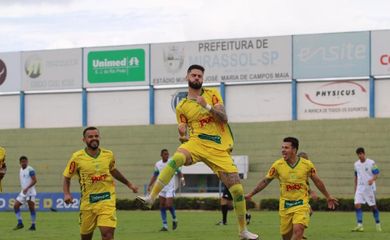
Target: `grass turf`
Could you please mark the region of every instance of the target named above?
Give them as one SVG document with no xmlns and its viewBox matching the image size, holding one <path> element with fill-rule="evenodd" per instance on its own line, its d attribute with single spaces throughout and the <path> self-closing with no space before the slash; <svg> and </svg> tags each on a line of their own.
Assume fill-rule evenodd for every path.
<svg viewBox="0 0 390 240">
<path fill-rule="evenodd" d="M 135 239 L 142 240 L 166 240 L 170 239 L 201 240 L 205 239 L 222 240 L 238 239 L 234 213 L 230 211 L 228 217 L 228 225 L 224 226 L 218 226 L 214 225 L 220 220 L 220 212 L 216 211 L 177 211 L 179 226 L 176 231 L 160 232 L 161 224 L 160 215 L 159 211 L 118 211 L 117 215 L 118 219 L 118 226 L 115 233 L 115 240 Z M 311 220 L 310 226 L 305 233 L 308 239 L 329 240 L 355 239 L 368 240 L 375 240 L 390 239 L 390 213 L 386 212 L 381 212 L 381 219 L 383 232 L 376 232 L 373 218 L 371 212 L 364 212 L 364 222 L 365 232 L 361 233 L 354 233 L 350 231 L 355 225 L 355 214 L 352 212 L 315 212 Z M 27 231 L 30 221 L 28 212 L 23 212 L 22 215 L 24 220 L 25 228 L 17 231 L 11 230 L 16 224 L 15 215 L 11 212 L 2 212 L 0 215 L 0 222 L 1 230 L 0 239 L 9 240 L 43 240 L 80 239 L 79 235 L 78 216 L 78 212 L 38 212 L 37 217 L 37 231 L 33 232 Z M 277 212 L 259 211 L 252 211 L 252 221 L 249 227 L 250 231 L 260 234 L 262 240 L 267 240 L 280 239 L 279 232 L 279 218 Z M 93 240 L 101 239 L 99 231 L 95 230 Z M 169 225 L 171 219 L 168 212 Z"/>
</svg>

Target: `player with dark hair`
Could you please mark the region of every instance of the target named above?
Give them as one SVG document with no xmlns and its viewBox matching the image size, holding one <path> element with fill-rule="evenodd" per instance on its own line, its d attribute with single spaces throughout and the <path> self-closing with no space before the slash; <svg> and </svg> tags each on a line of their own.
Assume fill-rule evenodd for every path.
<svg viewBox="0 0 390 240">
<path fill-rule="evenodd" d="M 86 127 L 83 132 L 83 141 L 86 145 L 86 148 L 78 151 L 73 154 L 66 167 L 63 173 L 64 179 L 63 185 L 64 197 L 64 201 L 68 204 L 73 202 L 73 198 L 70 192 L 71 177 L 78 176 L 82 195 L 80 209 L 80 232 L 82 240 L 91 240 L 95 228 L 99 227 L 101 234 L 102 240 L 110 240 L 114 239 L 114 232 L 117 224 L 116 215 L 116 198 L 114 178 L 124 184 L 135 193 L 138 192 L 138 187 L 134 185 L 123 176 L 120 171 L 116 168 L 114 155 L 112 151 L 99 147 L 100 143 L 100 135 L 99 130 L 95 127 Z"/>
<path fill-rule="evenodd" d="M 303 236 L 305 228 L 308 227 L 310 219 L 309 211 L 308 182 L 308 177 L 310 177 L 319 190 L 323 193 L 327 200 L 328 206 L 329 208 L 334 209 L 338 202 L 335 198 L 330 195 L 321 179 L 317 175 L 316 170 L 312 162 L 306 159 L 297 157 L 297 152 L 299 148 L 299 142 L 297 138 L 291 137 L 287 137 L 283 139 L 281 152 L 283 157 L 275 161 L 264 179 L 262 179 L 252 191 L 246 195 L 246 199 L 251 200 L 252 196 L 266 188 L 273 179 L 277 178 L 280 183 L 280 199 L 279 204 L 280 226 L 280 230 L 283 240 L 301 240 Z"/>
<path fill-rule="evenodd" d="M 177 220 L 175 208 L 173 204 L 176 190 L 175 181 L 173 177 L 170 182 L 165 186 L 159 194 L 159 202 L 160 212 L 162 220 L 163 226 L 160 231 L 168 231 L 168 226 L 166 210 L 170 211 L 172 218 L 172 230 L 175 230 L 178 226 L 178 220 Z M 148 192 L 150 192 L 151 188 L 157 179 L 158 176 L 162 170 L 168 163 L 169 157 L 169 153 L 167 149 L 162 149 L 160 155 L 162 160 L 157 161 L 155 165 L 153 174 L 148 185 Z M 180 181 L 183 186 L 185 185 L 185 180 L 183 175 L 179 168 L 175 173 L 178 174 Z"/>
<path fill-rule="evenodd" d="M 367 158 L 365 152 L 364 148 L 360 147 L 356 149 L 356 153 L 359 159 L 354 163 L 354 169 L 355 173 L 354 184 L 355 194 L 354 201 L 356 213 L 357 225 L 352 231 L 359 232 L 363 232 L 363 214 L 362 210 L 361 205 L 367 203 L 370 207 L 373 213 L 373 216 L 376 223 L 376 231 L 381 232 L 382 230 L 379 215 L 379 211 L 376 205 L 376 201 L 375 197 L 376 187 L 375 181 L 376 181 L 379 175 L 379 170 L 374 160 Z"/>
<path fill-rule="evenodd" d="M 163 188 L 167 184 L 174 175 L 176 169 L 184 165 L 188 166 L 201 161 L 211 168 L 213 171 L 228 188 L 233 197 L 234 204 L 239 226 L 239 237 L 242 239 L 258 239 L 258 235 L 250 232 L 247 229 L 245 217 L 246 211 L 246 206 L 243 188 L 239 177 L 238 170 L 230 154 L 232 150 L 234 141 L 229 125 L 222 98 L 219 92 L 213 88 L 206 88 L 202 87 L 205 68 L 199 65 L 191 65 L 187 71 L 186 79 L 188 83 L 188 97 L 180 101 L 176 108 L 176 114 L 178 125 L 179 139 L 182 143 L 172 157 L 168 164 L 160 173 L 158 178 L 151 191 L 149 196 L 140 196 L 136 199 L 143 204 L 150 206 Z"/>
<path fill-rule="evenodd" d="M 35 186 L 37 182 L 36 173 L 34 169 L 29 165 L 27 156 L 21 156 L 19 160 L 20 166 L 21 166 L 19 174 L 20 180 L 20 184 L 22 189 L 16 199 L 14 206 L 14 211 L 18 222 L 14 230 L 22 229 L 24 226 L 21 215 L 20 208 L 22 204 L 27 204 L 29 208 L 32 225 L 29 229 L 31 231 L 36 231 L 36 216 L 35 205 L 36 191 Z"/>
</svg>

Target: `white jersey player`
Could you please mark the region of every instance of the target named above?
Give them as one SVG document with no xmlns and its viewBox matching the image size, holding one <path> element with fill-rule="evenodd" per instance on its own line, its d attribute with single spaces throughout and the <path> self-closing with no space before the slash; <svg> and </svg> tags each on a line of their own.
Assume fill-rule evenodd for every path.
<svg viewBox="0 0 390 240">
<path fill-rule="evenodd" d="M 172 225 L 172 229 L 174 230 L 177 228 L 178 224 L 176 217 L 175 209 L 173 205 L 173 201 L 175 194 L 176 189 L 175 182 L 175 178 L 172 178 L 169 183 L 165 186 L 159 194 L 160 211 L 163 225 L 162 229 L 159 231 L 168 231 L 167 217 L 166 212 L 167 208 L 170 212 L 173 220 Z M 156 181 L 159 174 L 166 165 L 169 164 L 169 153 L 167 149 L 162 149 L 160 154 L 162 159 L 158 161 L 155 165 L 154 171 L 149 183 L 148 188 L 149 193 L 151 188 Z M 183 186 L 185 185 L 183 174 L 181 173 L 180 169 L 177 169 L 177 173 Z"/>
<path fill-rule="evenodd" d="M 20 179 L 21 191 L 17 197 L 14 205 L 14 209 L 18 222 L 14 230 L 20 229 L 24 227 L 20 211 L 20 206 L 27 203 L 29 208 L 32 224 L 29 230 L 34 231 L 36 230 L 35 221 L 36 220 L 35 203 L 36 192 L 35 185 L 37 181 L 35 170 L 30 166 L 28 164 L 28 160 L 26 156 L 21 156 L 19 160 L 21 168 L 19 174 Z"/>
<path fill-rule="evenodd" d="M 381 231 L 381 227 L 379 217 L 379 212 L 376 206 L 376 202 L 375 197 L 376 186 L 375 182 L 379 174 L 379 170 L 375 163 L 372 159 L 368 159 L 365 154 L 364 148 L 360 147 L 355 151 L 359 158 L 354 164 L 355 178 L 355 194 L 354 201 L 356 213 L 357 222 L 357 226 L 352 231 L 360 232 L 364 231 L 363 226 L 363 215 L 361 205 L 367 203 L 370 207 L 373 213 L 374 218 L 376 223 L 376 227 L 377 231 Z"/>
</svg>

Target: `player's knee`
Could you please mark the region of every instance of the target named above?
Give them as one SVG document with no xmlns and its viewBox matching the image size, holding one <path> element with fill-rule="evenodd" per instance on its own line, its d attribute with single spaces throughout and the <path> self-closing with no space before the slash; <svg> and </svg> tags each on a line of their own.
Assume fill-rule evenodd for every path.
<svg viewBox="0 0 390 240">
<path fill-rule="evenodd" d="M 296 238 L 297 236 L 299 240 L 300 238 L 298 237 L 302 237 L 304 232 L 304 227 L 305 229 L 304 225 L 300 224 L 294 224 L 293 229 L 293 234 Z"/>
<path fill-rule="evenodd" d="M 243 188 L 241 184 L 236 184 L 232 186 L 229 189 L 230 192 L 233 198 L 233 200 L 237 202 L 238 201 L 243 201 L 244 199 L 244 193 Z"/>
<path fill-rule="evenodd" d="M 179 152 L 176 152 L 172 157 L 172 158 L 168 163 L 168 165 L 174 169 L 176 169 L 184 165 L 186 158 L 186 157 L 183 153 Z"/>
</svg>

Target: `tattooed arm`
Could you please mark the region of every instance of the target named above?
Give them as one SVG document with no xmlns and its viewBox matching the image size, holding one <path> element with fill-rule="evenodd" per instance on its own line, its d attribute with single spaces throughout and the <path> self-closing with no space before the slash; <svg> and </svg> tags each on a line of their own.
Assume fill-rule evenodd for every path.
<svg viewBox="0 0 390 240">
<path fill-rule="evenodd" d="M 249 200 L 256 194 L 261 191 L 269 185 L 269 183 L 274 179 L 267 178 L 263 178 L 265 179 L 262 179 L 250 193 L 246 194 L 245 198 L 248 200 Z"/>
<path fill-rule="evenodd" d="M 227 123 L 228 121 L 227 115 L 224 106 L 221 104 L 217 104 L 213 106 L 210 111 L 215 118 L 219 121 L 223 123 Z"/>
<path fill-rule="evenodd" d="M 206 101 L 203 96 L 197 96 L 197 102 L 203 107 L 209 110 L 212 115 L 217 119 L 217 121 L 224 123 L 227 123 L 228 119 L 227 118 L 227 114 L 226 114 L 224 106 L 222 104 L 218 104 L 218 103 L 213 106 L 209 105 Z"/>
</svg>

